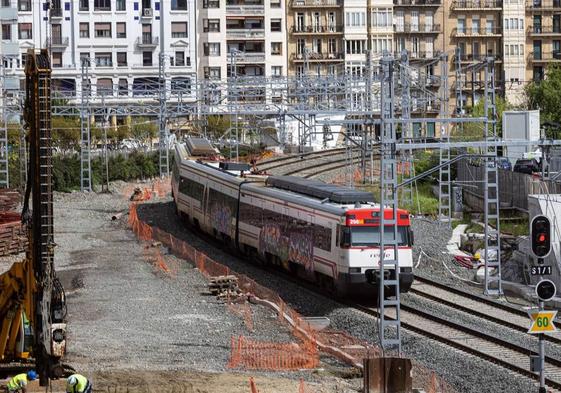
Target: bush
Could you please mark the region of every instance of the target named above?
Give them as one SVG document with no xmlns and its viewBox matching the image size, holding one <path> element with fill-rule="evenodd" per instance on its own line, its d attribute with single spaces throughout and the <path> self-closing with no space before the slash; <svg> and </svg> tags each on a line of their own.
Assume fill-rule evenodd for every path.
<svg viewBox="0 0 561 393">
<path fill-rule="evenodd" d="M 109 181 L 121 180 L 124 181 L 153 178 L 159 175 L 159 155 L 158 151 L 146 153 L 134 151 L 127 156 L 120 154 L 110 157 L 108 162 L 109 172 Z M 63 156 L 58 155 L 53 157 L 53 178 L 54 188 L 56 191 L 67 192 L 80 189 L 80 159 L 78 154 Z M 101 185 L 105 179 L 105 162 L 103 156 L 92 159 L 91 163 L 92 167 L 92 187 L 95 185 Z M 19 168 L 19 161 L 17 153 L 10 155 L 10 187 L 15 188 L 20 187 Z M 173 161 L 173 155 L 170 154 L 170 169 Z"/>
</svg>

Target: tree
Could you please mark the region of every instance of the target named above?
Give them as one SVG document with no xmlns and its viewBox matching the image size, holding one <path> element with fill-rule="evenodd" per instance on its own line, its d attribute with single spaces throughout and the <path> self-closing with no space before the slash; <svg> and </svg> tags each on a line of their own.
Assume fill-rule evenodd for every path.
<svg viewBox="0 0 561 393">
<path fill-rule="evenodd" d="M 158 133 L 158 126 L 155 121 L 147 118 L 140 117 L 134 119 L 131 125 L 131 137 L 140 143 L 145 143 L 148 139 L 151 145 L 152 139 L 156 137 Z"/>
<path fill-rule="evenodd" d="M 52 118 L 52 142 L 54 147 L 57 147 L 65 154 L 73 150 L 78 150 L 80 142 L 80 119 L 77 117 L 67 117 L 57 116 Z"/>
<path fill-rule="evenodd" d="M 216 115 L 208 116 L 208 123 L 207 130 L 210 137 L 217 139 L 225 135 L 226 134 L 231 123 L 230 117 L 226 116 Z M 230 136 L 226 135 L 227 139 Z"/>
<path fill-rule="evenodd" d="M 452 134 L 455 137 L 466 141 L 483 139 L 484 135 L 484 123 L 465 123 L 461 125 L 455 125 Z M 496 125 L 497 135 L 502 135 L 502 116 L 504 111 L 511 109 L 511 104 L 505 99 L 496 96 L 495 104 L 496 106 L 496 117 L 497 123 Z M 476 118 L 485 116 L 485 109 L 484 100 L 480 99 L 471 109 L 470 116 Z M 489 109 L 489 118 L 493 117 L 491 112 Z"/>
<path fill-rule="evenodd" d="M 540 119 L 543 123 L 544 121 L 561 123 L 561 67 L 557 66 L 549 66 L 546 73 L 547 77 L 544 81 L 534 81 L 526 86 L 525 93 L 529 109 L 540 109 Z"/>
</svg>

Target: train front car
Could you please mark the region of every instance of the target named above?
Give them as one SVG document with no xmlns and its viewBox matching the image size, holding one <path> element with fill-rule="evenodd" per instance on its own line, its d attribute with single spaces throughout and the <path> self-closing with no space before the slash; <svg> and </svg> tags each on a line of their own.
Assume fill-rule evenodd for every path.
<svg viewBox="0 0 561 393">
<path fill-rule="evenodd" d="M 340 252 L 341 264 L 347 267 L 347 272 L 343 271 L 339 273 L 338 286 L 345 292 L 349 294 L 370 294 L 374 293 L 372 286 L 377 286 L 379 280 L 380 252 L 380 208 L 371 206 L 364 207 L 347 210 L 342 218 L 345 224 L 340 226 L 338 235 Z M 399 279 L 400 283 L 400 292 L 407 292 L 410 288 L 414 279 L 412 268 L 413 263 L 412 254 L 413 234 L 411 230 L 408 211 L 398 209 L 398 258 L 400 269 Z M 394 237 L 392 227 L 387 225 L 383 237 L 388 240 Z M 395 278 L 395 270 L 385 270 L 385 279 Z M 388 247 L 385 252 L 386 259 L 394 259 L 393 251 Z M 391 210 L 385 209 L 385 219 L 391 219 Z"/>
</svg>

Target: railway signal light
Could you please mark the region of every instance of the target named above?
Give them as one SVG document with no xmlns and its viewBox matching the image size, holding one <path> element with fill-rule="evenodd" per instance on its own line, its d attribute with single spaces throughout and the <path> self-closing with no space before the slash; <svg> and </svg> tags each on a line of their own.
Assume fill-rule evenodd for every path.
<svg viewBox="0 0 561 393">
<path fill-rule="evenodd" d="M 541 301 L 546 301 L 551 300 L 555 296 L 556 292 L 556 287 L 552 280 L 544 279 L 536 284 L 535 290 L 536 294 Z"/>
<path fill-rule="evenodd" d="M 544 258 L 550 253 L 551 249 L 551 225 L 550 220 L 546 217 L 542 215 L 537 215 L 539 216 L 534 217 L 531 223 L 531 246 L 533 254 L 538 258 Z"/>
</svg>

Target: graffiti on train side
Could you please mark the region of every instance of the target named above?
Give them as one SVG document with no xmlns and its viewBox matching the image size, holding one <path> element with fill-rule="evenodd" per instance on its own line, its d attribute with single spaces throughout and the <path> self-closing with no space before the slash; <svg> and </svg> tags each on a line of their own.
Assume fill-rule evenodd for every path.
<svg viewBox="0 0 561 393">
<path fill-rule="evenodd" d="M 293 229 L 277 224 L 267 224 L 261 228 L 259 238 L 259 249 L 262 254 L 268 253 L 277 256 L 283 261 L 291 261 L 303 265 L 307 271 L 313 271 L 313 234 L 311 230 L 307 229 Z"/>
<path fill-rule="evenodd" d="M 211 221 L 212 226 L 219 232 L 226 234 L 230 234 L 232 219 L 232 212 L 228 206 L 221 206 L 217 204 L 213 204 L 210 215 Z"/>
</svg>

